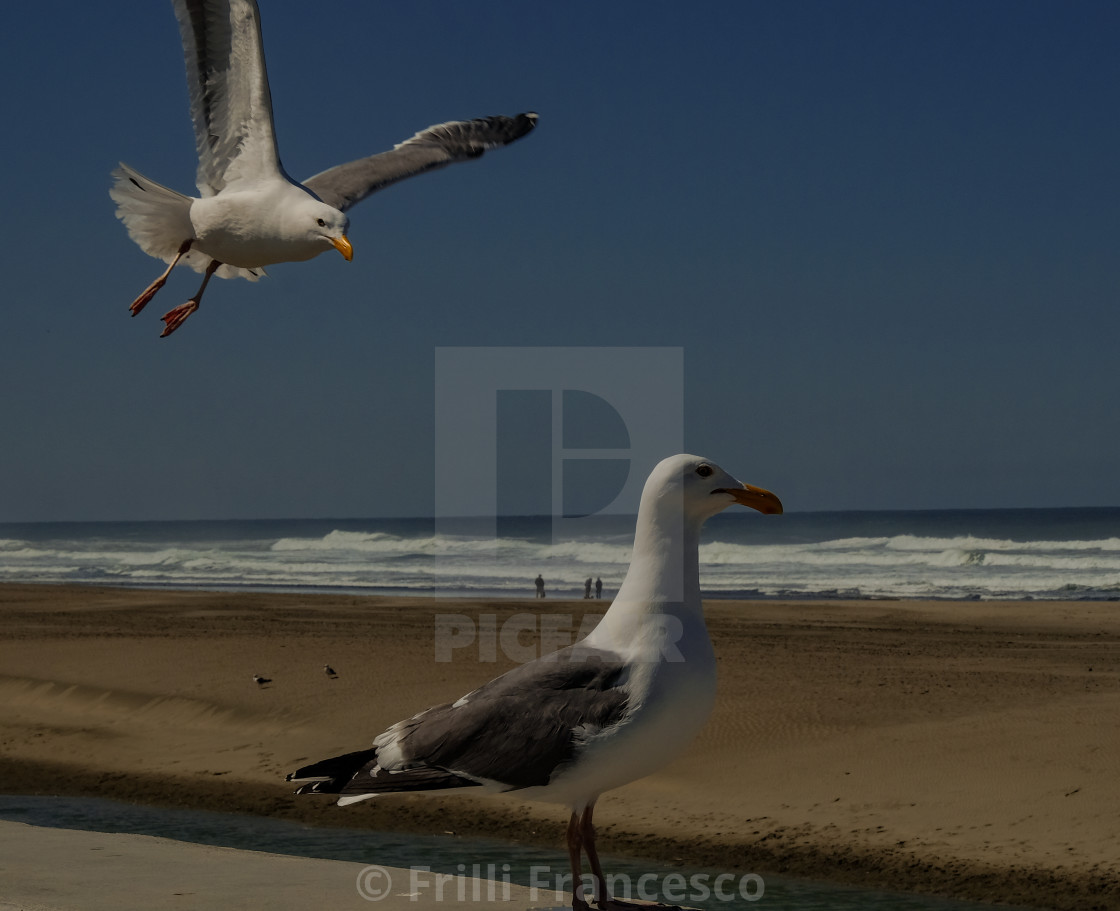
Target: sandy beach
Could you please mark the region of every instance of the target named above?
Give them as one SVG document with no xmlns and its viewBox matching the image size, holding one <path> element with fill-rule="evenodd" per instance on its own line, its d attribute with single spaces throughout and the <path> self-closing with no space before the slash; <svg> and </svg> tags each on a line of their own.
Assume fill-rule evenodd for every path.
<svg viewBox="0 0 1120 911">
<path fill-rule="evenodd" d="M 305 911 L 310 908 L 327 908 L 337 911 L 368 909 L 375 903 L 379 911 L 430 911 L 460 897 L 478 907 L 555 909 L 555 892 L 549 889 L 529 889 L 508 881 L 467 878 L 446 882 L 420 871 L 266 853 L 193 844 L 140 835 L 85 832 L 0 821 L 0 911 L 208 911 L 215 908 L 224 911 Z"/>
<path fill-rule="evenodd" d="M 706 606 L 721 676 L 716 713 L 690 753 L 661 773 L 605 795 L 596 809 L 603 851 L 731 871 L 774 873 L 1055 909 L 1120 909 L 1120 604 L 1113 602 L 714 601 Z M 602 611 L 606 602 L 422 600 L 331 595 L 181 592 L 11 585 L 0 587 L 0 789 L 11 794 L 94 795 L 144 803 L 239 811 L 341 826 L 491 836 L 556 846 L 561 843 L 564 809 L 508 799 L 430 796 L 384 799 L 347 807 L 293 795 L 282 777 L 305 761 L 363 747 L 384 727 L 434 703 L 454 699 L 513 665 L 507 653 L 536 649 L 535 633 L 574 638 L 586 610 Z M 468 627 L 483 635 L 464 645 Z M 272 679 L 258 687 L 253 673 Z"/>
</svg>

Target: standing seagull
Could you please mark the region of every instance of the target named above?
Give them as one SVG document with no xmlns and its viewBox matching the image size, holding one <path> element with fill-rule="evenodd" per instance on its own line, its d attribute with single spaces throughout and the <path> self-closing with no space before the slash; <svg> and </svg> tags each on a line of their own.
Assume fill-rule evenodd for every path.
<svg viewBox="0 0 1120 911">
<path fill-rule="evenodd" d="M 575 885 L 573 908 L 588 908 L 581 883 L 581 852 L 588 856 L 600 908 L 613 906 L 596 851 L 592 815 L 597 798 L 604 792 L 650 774 L 682 754 L 707 720 L 715 697 L 716 662 L 703 618 L 699 579 L 699 534 L 705 520 L 736 502 L 770 515 L 783 512 L 779 499 L 768 491 L 741 483 L 707 459 L 680 454 L 660 462 L 646 482 L 639 507 L 631 566 L 613 603 L 592 633 L 572 646 L 518 667 L 452 703 L 434 707 L 396 724 L 374 739 L 372 748 L 328 759 L 295 771 L 288 779 L 302 784 L 297 793 L 337 793 L 339 806 L 393 792 L 479 787 L 490 793 L 513 792 L 518 798 L 560 803 L 570 808 L 567 843 Z"/>
<path fill-rule="evenodd" d="M 266 264 L 308 260 L 333 247 L 349 261 L 354 253 L 346 234 L 349 224 L 345 211 L 374 192 L 403 178 L 482 155 L 487 149 L 509 144 L 532 130 L 538 118 L 534 112 L 433 125 L 385 152 L 331 168 L 299 184 L 285 172 L 278 157 L 256 0 L 174 0 L 184 48 L 199 165 L 196 180 L 201 198 L 191 198 L 154 182 L 122 163 L 113 173 L 116 182 L 109 192 L 132 239 L 147 253 L 170 265 L 130 306 L 133 317 L 139 313 L 164 284 L 175 265 L 182 261 L 204 276 L 196 295 L 163 316 L 165 337 L 173 332 L 194 312 L 211 277 L 259 279 Z"/>
</svg>

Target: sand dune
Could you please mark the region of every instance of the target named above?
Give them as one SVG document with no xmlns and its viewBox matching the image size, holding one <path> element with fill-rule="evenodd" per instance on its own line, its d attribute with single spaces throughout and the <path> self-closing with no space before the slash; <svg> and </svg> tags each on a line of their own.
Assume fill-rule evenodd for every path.
<svg viewBox="0 0 1120 911">
<path fill-rule="evenodd" d="M 720 694 L 714 718 L 689 754 L 662 773 L 604 796 L 597 813 L 604 849 L 745 872 L 778 872 L 1058 908 L 1120 908 L 1120 609 L 1113 603 L 715 602 L 708 609 L 720 670 Z M 292 795 L 282 776 L 303 761 L 362 747 L 384 726 L 436 702 L 454 699 L 512 665 L 508 659 L 481 661 L 478 647 L 459 648 L 448 662 L 436 661 L 433 636 L 442 615 L 494 615 L 496 624 L 540 608 L 531 602 L 473 603 L 327 596 L 160 592 L 9 586 L 0 589 L 0 775 L 9 793 L 83 793 L 160 803 L 241 810 L 338 825 L 485 834 L 558 844 L 564 812 L 553 806 L 449 796 L 386 799 L 344 809 Z M 571 619 L 564 629 L 575 635 L 586 603 L 550 602 L 547 609 Z M 251 681 L 254 672 L 273 680 L 263 689 Z M 321 668 L 329 662 L 340 675 L 330 680 Z"/>
</svg>

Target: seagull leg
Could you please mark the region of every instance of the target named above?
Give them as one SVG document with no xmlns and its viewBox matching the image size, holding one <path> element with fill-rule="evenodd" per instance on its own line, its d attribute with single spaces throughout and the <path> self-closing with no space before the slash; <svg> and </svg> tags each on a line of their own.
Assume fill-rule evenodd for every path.
<svg viewBox="0 0 1120 911">
<path fill-rule="evenodd" d="M 203 280 L 194 297 L 165 314 L 162 318 L 166 326 L 160 337 L 163 338 L 168 336 L 182 325 L 189 316 L 198 309 L 201 297 L 207 285 L 214 273 L 222 264 L 216 260 L 212 260 L 207 267 Z"/>
<path fill-rule="evenodd" d="M 170 273 L 180 260 L 189 250 L 194 240 L 189 238 L 180 247 L 176 255 L 164 272 L 143 291 L 132 303 L 129 308 L 132 316 L 136 316 L 164 285 Z"/>
<path fill-rule="evenodd" d="M 592 818 L 595 803 L 591 803 L 584 810 L 579 820 L 579 840 L 590 864 L 596 885 L 597 898 L 596 906 L 603 911 L 631 911 L 635 909 L 669 911 L 682 911 L 681 907 L 639 900 L 629 901 L 612 898 L 609 893 L 595 844 L 595 833 Z M 576 817 L 573 813 L 573 824 Z"/>
<path fill-rule="evenodd" d="M 610 896 L 595 845 L 595 834 L 592 820 L 594 807 L 594 801 L 584 809 L 579 822 L 581 843 L 586 854 L 595 880 L 598 906 L 603 907 L 605 902 L 613 901 Z"/>
<path fill-rule="evenodd" d="M 582 840 L 579 815 L 573 811 L 569 823 L 567 831 L 567 845 L 573 878 L 572 883 L 573 894 L 572 905 L 574 911 L 589 911 L 589 904 L 585 898 L 582 884 L 581 851 Z"/>
</svg>

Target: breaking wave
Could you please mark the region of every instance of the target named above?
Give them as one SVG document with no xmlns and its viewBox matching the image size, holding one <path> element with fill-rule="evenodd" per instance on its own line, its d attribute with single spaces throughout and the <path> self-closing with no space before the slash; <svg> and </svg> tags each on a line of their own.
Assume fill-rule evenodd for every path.
<svg viewBox="0 0 1120 911">
<path fill-rule="evenodd" d="M 440 534 L 422 520 L 301 521 L 207 524 L 203 530 L 188 523 L 93 523 L 65 526 L 0 526 L 0 582 L 75 582 L 164 587 L 294 589 L 460 595 L 533 595 L 533 577 L 543 574 L 551 596 L 581 597 L 586 578 L 602 578 L 607 596 L 620 584 L 631 557 L 632 520 L 622 520 L 582 537 L 552 541 L 548 519 L 518 524 L 518 533 L 494 538 L 492 520 L 488 534 Z M 791 515 L 779 520 L 712 522 L 701 546 L 701 586 L 711 595 L 751 597 L 1064 598 L 1120 598 L 1120 510 L 1094 511 L 1087 519 L 1055 521 L 1055 511 L 1040 510 L 1008 516 L 977 512 L 952 519 L 929 513 L 876 514 L 873 521 L 863 514 Z M 866 526 L 890 533 L 860 534 Z"/>
</svg>

